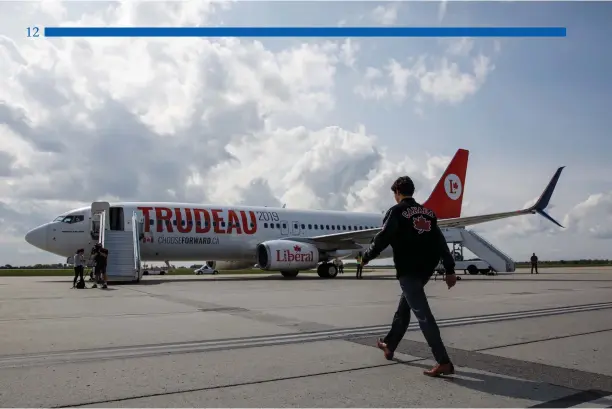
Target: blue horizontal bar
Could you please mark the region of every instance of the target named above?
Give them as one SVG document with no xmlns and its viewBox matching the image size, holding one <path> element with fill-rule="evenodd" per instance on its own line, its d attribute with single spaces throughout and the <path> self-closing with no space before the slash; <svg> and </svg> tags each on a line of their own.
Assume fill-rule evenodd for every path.
<svg viewBox="0 0 612 409">
<path fill-rule="evenodd" d="M 44 27 L 44 33 L 45 37 L 566 37 L 566 27 Z"/>
</svg>

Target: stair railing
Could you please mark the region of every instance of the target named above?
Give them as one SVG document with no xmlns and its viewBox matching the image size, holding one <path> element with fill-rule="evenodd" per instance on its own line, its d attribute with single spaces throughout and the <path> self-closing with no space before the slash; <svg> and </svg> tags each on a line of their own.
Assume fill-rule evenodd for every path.
<svg viewBox="0 0 612 409">
<path fill-rule="evenodd" d="M 134 263 L 134 268 L 136 273 L 139 278 L 140 274 L 141 264 L 140 255 L 140 239 L 139 241 L 140 235 L 139 233 L 140 229 L 140 222 L 138 216 L 135 211 L 132 216 L 132 235 L 133 241 Z"/>
</svg>

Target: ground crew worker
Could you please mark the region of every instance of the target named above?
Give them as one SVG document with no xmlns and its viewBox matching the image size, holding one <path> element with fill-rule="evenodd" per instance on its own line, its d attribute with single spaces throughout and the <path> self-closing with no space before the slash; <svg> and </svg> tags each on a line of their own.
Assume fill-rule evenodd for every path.
<svg viewBox="0 0 612 409">
<path fill-rule="evenodd" d="M 363 278 L 362 277 L 363 268 L 362 259 L 362 254 L 360 251 L 356 258 L 357 264 L 356 278 L 359 279 Z"/>
<path fill-rule="evenodd" d="M 78 249 L 74 257 L 74 272 L 73 287 L 71 288 L 76 288 L 77 279 L 80 278 L 81 281 L 84 281 L 84 276 L 83 278 L 85 261 L 84 253 L 84 249 Z"/>
<path fill-rule="evenodd" d="M 415 189 L 413 181 L 406 175 L 397 179 L 391 187 L 397 204 L 388 210 L 383 221 L 383 228 L 375 237 L 369 248 L 364 254 L 361 265 L 365 265 L 379 254 L 391 244 L 397 279 L 402 290 L 402 295 L 389 332 L 386 337 L 378 340 L 377 345 L 384 353 L 386 359 L 391 360 L 409 325 L 411 309 L 418 319 L 419 325 L 437 363 L 432 369 L 424 371 L 425 375 L 434 377 L 454 373 L 454 367 L 448 355 L 442 340 L 439 329 L 429 306 L 424 287 L 433 274 L 441 258 L 446 272 L 445 280 L 449 289 L 456 284 L 456 276 L 454 270 L 455 262 L 450 252 L 444 236 L 437 224 L 437 218 L 435 214 L 415 201 L 412 197 Z"/>
<path fill-rule="evenodd" d="M 538 258 L 534 252 L 533 255 L 531 257 L 531 274 L 533 274 L 535 268 L 535 273 L 538 274 L 538 265 L 537 267 L 538 262 Z"/>
<path fill-rule="evenodd" d="M 339 274 L 343 274 L 344 272 L 344 265 L 342 260 L 338 260 L 338 262 Z"/>
</svg>

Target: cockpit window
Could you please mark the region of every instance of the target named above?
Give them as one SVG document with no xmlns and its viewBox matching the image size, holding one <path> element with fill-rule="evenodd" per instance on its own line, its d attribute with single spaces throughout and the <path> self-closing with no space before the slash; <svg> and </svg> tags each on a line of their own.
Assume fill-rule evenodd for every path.
<svg viewBox="0 0 612 409">
<path fill-rule="evenodd" d="M 66 223 L 71 224 L 80 222 L 84 221 L 84 215 L 68 215 L 66 216 L 61 216 L 57 217 L 54 221 L 61 221 L 62 223 Z"/>
</svg>

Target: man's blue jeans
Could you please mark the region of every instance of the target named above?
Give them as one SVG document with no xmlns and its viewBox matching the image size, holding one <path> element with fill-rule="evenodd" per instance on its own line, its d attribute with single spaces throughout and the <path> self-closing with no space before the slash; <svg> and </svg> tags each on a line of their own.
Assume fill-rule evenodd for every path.
<svg viewBox="0 0 612 409">
<path fill-rule="evenodd" d="M 398 279 L 402 290 L 402 295 L 396 312 L 393 319 L 392 326 L 384 341 L 391 351 L 395 351 L 408 328 L 411 316 L 411 309 L 417 319 L 422 332 L 433 354 L 436 361 L 440 364 L 445 364 L 450 362 L 448 355 L 442 340 L 438 326 L 429 306 L 427 298 L 424 289 L 425 284 L 429 281 L 429 277 L 423 278 L 408 276 L 403 276 Z"/>
</svg>

